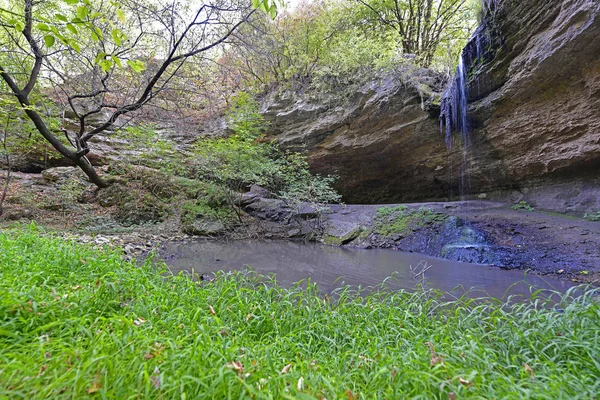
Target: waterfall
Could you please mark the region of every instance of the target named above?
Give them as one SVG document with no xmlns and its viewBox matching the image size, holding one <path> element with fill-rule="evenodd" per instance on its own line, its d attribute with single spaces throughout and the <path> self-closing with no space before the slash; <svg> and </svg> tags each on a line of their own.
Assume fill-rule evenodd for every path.
<svg viewBox="0 0 600 400">
<path fill-rule="evenodd" d="M 463 53 L 460 57 L 454 79 L 451 85 L 444 95 L 441 102 L 440 125 L 440 129 L 445 135 L 446 146 L 449 151 L 452 147 L 453 135 L 455 133 L 459 135 L 462 146 L 462 161 L 460 171 L 459 190 L 461 199 L 470 194 L 470 181 L 467 169 L 470 143 L 470 130 L 467 112 L 468 103 L 467 80 Z"/>
<path fill-rule="evenodd" d="M 473 34 L 459 57 L 457 69 L 449 87 L 442 97 L 440 105 L 440 129 L 445 138 L 446 146 L 449 152 L 453 145 L 453 141 L 459 141 L 462 146 L 462 159 L 458 182 L 459 192 L 461 199 L 471 194 L 471 188 L 470 177 L 468 173 L 468 161 L 471 144 L 471 123 L 467 115 L 469 98 L 479 98 L 489 89 L 490 83 L 484 81 L 481 88 L 482 77 L 477 75 L 478 68 L 494 58 L 495 52 L 502 44 L 502 38 L 489 21 L 498 10 L 501 0 L 482 0 L 483 13 L 485 18 Z M 471 88 L 475 93 L 468 93 L 468 79 L 471 75 Z"/>
</svg>

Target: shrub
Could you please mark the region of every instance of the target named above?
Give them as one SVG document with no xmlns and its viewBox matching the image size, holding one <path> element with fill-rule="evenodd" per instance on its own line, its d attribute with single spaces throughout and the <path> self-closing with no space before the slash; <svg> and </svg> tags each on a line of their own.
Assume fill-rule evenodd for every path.
<svg viewBox="0 0 600 400">
<path fill-rule="evenodd" d="M 195 177 L 211 182 L 222 188 L 223 194 L 232 208 L 237 209 L 235 205 L 247 188 L 253 184 L 261 186 L 271 191 L 292 205 L 308 202 L 315 205 L 339 201 L 340 197 L 332 187 L 336 177 L 314 175 L 310 173 L 306 155 L 299 153 L 281 151 L 275 142 L 266 141 L 261 131 L 266 125 L 264 119 L 258 111 L 258 104 L 248 95 L 242 93 L 234 98 L 228 118 L 235 133 L 226 138 L 210 139 L 202 139 L 197 142 L 193 150 L 195 157 L 192 168 Z"/>
</svg>

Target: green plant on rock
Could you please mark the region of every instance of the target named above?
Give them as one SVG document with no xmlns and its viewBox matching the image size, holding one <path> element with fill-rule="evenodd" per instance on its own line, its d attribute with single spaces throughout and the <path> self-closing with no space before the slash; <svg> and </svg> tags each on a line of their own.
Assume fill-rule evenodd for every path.
<svg viewBox="0 0 600 400">
<path fill-rule="evenodd" d="M 593 213 L 585 213 L 584 215 L 584 219 L 587 219 L 591 221 L 596 221 L 594 222 L 600 221 L 600 210 Z"/>
<path fill-rule="evenodd" d="M 375 233 L 385 236 L 400 235 L 405 235 L 411 230 L 421 228 L 427 225 L 439 223 L 443 222 L 448 216 L 447 214 L 439 213 L 427 208 L 422 207 L 415 209 L 402 205 L 391 207 L 384 207 L 377 209 L 377 213 L 375 219 Z"/>
<path fill-rule="evenodd" d="M 225 138 L 199 140 L 193 148 L 194 158 L 192 165 L 192 173 L 198 179 L 213 183 L 222 190 L 222 194 L 241 220 L 241 212 L 237 205 L 243 194 L 251 185 L 259 185 L 269 190 L 294 207 L 305 201 L 320 208 L 321 204 L 340 201 L 340 197 L 333 188 L 335 177 L 324 177 L 310 173 L 306 155 L 299 153 L 281 151 L 275 142 L 267 141 L 261 133 L 266 124 L 258 109 L 258 103 L 245 93 L 241 93 L 233 99 L 231 109 L 228 115 L 229 124 L 234 130 L 233 134 Z"/>
<path fill-rule="evenodd" d="M 530 212 L 535 210 L 535 208 L 529 204 L 529 203 L 524 200 L 523 200 L 518 203 L 512 206 L 511 209 L 516 210 L 521 210 L 528 211 Z"/>
<path fill-rule="evenodd" d="M 116 220 L 126 226 L 142 224 L 148 222 L 161 222 L 170 214 L 171 208 L 168 204 L 149 193 L 145 192 L 130 192 L 123 195 L 119 202 L 115 217 Z"/>
<path fill-rule="evenodd" d="M 180 175 L 185 174 L 185 169 L 179 158 L 175 144 L 165 133 L 158 130 L 154 124 L 148 123 L 143 124 L 130 125 L 117 132 L 122 136 L 128 140 L 122 145 L 124 149 L 133 153 L 129 161 L 135 164 L 146 166 L 152 168 L 159 169 L 171 175 L 175 174 Z"/>
</svg>

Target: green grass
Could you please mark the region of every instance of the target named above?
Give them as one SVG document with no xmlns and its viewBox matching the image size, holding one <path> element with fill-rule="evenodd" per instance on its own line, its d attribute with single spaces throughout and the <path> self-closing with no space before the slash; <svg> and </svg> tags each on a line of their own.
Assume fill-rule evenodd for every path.
<svg viewBox="0 0 600 400">
<path fill-rule="evenodd" d="M 122 261 L 118 251 L 98 250 L 50 237 L 41 237 L 36 228 L 23 228 L 0 233 L 0 398 L 158 398 L 163 399 L 178 398 L 308 398 L 421 398 L 425 399 L 472 398 L 592 399 L 600 393 L 600 308 L 592 292 L 575 299 L 565 299 L 564 313 L 545 308 L 540 299 L 526 304 L 503 305 L 498 302 L 462 299 L 447 304 L 432 292 L 379 292 L 361 297 L 348 288 L 339 291 L 334 302 L 323 297 L 312 284 L 285 289 L 268 280 L 247 274 L 219 275 L 215 282 L 195 282 L 185 277 L 160 274 L 148 262 L 140 266 Z M 433 357 L 428 342 L 436 346 Z"/>
</svg>

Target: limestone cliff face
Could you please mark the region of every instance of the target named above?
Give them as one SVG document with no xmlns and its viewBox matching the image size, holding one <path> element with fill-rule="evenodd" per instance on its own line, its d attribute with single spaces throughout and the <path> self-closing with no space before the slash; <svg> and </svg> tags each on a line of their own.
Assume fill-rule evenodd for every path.
<svg viewBox="0 0 600 400">
<path fill-rule="evenodd" d="M 437 120 L 428 112 L 424 92 L 414 85 L 404 86 L 399 79 L 390 76 L 364 86 L 348 99 L 341 100 L 334 94 L 323 94 L 313 97 L 287 93 L 274 95 L 264 101 L 264 115 L 272 122 L 270 134 L 275 135 L 284 147 L 299 150 L 305 147 L 309 153 L 309 160 L 314 173 L 339 175 L 338 188 L 346 201 L 355 203 L 390 202 L 415 199 L 445 197 L 445 191 L 437 177 L 445 175 L 447 160 L 446 151 Z M 421 86 L 433 87 L 440 78 L 430 72 L 428 76 L 420 76 Z"/>
<path fill-rule="evenodd" d="M 488 22 L 494 35 L 487 58 L 469 66 L 469 117 L 472 128 L 470 150 L 466 159 L 472 195 L 510 190 L 523 192 L 538 187 L 567 184 L 575 180 L 586 182 L 599 199 L 579 198 L 575 202 L 587 209 L 600 208 L 600 191 L 593 190 L 600 174 L 600 2 L 596 0 L 504 0 Z M 358 92 L 346 102 L 335 103 L 323 97 L 311 99 L 306 96 L 273 96 L 265 101 L 265 114 L 273 123 L 273 132 L 284 146 L 297 148 L 304 144 L 309 151 L 311 166 L 316 173 L 340 175 L 339 189 L 347 202 L 387 202 L 449 198 L 457 195 L 463 152 L 461 145 L 446 149 L 435 111 L 424 108 L 419 90 L 392 80 L 383 80 Z M 563 190 L 555 196 L 572 196 Z"/>
<path fill-rule="evenodd" d="M 593 179 L 600 176 L 600 2 L 593 0 L 523 0 L 518 2 L 505 1 L 491 23 L 501 36 L 501 45 L 490 62 L 475 70 L 469 86 L 470 100 L 469 115 L 474 128 L 471 169 L 472 185 L 478 191 L 482 191 L 515 187 L 519 188 Z M 595 205 L 600 207 L 600 198 Z"/>
</svg>

